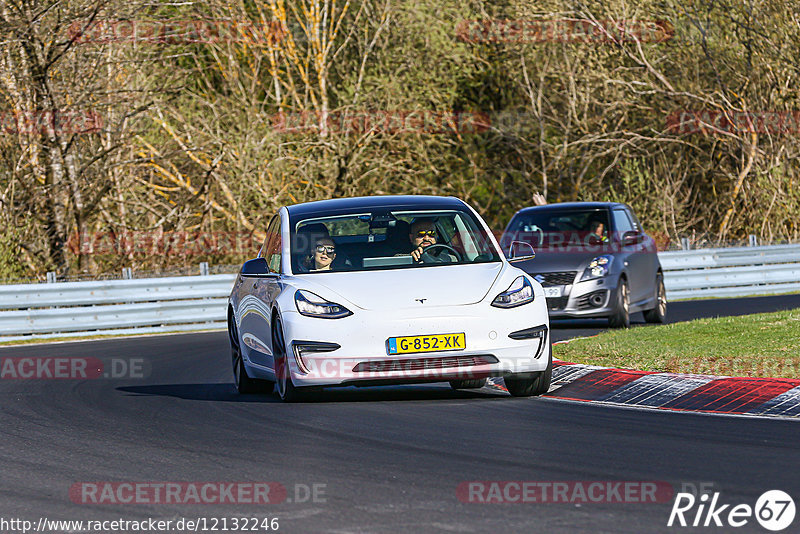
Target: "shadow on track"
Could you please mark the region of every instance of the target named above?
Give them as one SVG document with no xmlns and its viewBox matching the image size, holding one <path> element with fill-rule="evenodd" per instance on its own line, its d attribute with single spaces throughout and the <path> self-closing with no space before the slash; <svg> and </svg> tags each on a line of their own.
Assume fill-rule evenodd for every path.
<svg viewBox="0 0 800 534">
<path fill-rule="evenodd" d="M 164 396 L 192 400 L 222 402 L 248 402 L 263 403 L 275 402 L 279 400 L 267 394 L 261 395 L 241 395 L 237 393 L 232 383 L 198 383 L 196 384 L 168 384 L 119 387 L 115 389 L 137 396 Z"/>
<path fill-rule="evenodd" d="M 402 386 L 360 387 L 328 388 L 315 393 L 308 402 L 313 403 L 405 401 L 456 400 L 506 398 L 512 398 L 507 395 L 484 390 L 454 390 L 444 385 L 410 385 Z M 275 393 L 241 395 L 236 392 L 233 383 L 168 384 L 118 387 L 117 390 L 136 396 L 162 396 L 201 401 L 247 403 L 282 403 Z"/>
</svg>

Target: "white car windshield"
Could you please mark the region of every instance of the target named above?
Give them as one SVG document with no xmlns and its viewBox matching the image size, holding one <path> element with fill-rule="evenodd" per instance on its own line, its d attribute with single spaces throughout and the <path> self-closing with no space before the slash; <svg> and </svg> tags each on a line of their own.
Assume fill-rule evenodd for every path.
<svg viewBox="0 0 800 534">
<path fill-rule="evenodd" d="M 471 264 L 501 261 L 499 252 L 477 219 L 467 210 L 401 210 L 395 211 L 381 210 L 313 217 L 293 222 L 291 237 L 292 273 L 299 274 L 339 271 L 359 271 L 427 267 L 460 264 Z"/>
</svg>

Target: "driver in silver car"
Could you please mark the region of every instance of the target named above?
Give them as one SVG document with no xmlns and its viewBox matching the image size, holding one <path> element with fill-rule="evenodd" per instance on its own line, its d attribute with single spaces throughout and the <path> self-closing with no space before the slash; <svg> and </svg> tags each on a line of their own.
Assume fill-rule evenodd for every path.
<svg viewBox="0 0 800 534">
<path fill-rule="evenodd" d="M 437 244 L 437 233 L 433 219 L 422 218 L 424 219 L 417 219 L 412 222 L 409 239 L 413 248 L 410 254 L 414 262 L 419 263 L 454 263 L 459 260 L 443 248 L 436 253 L 429 254 L 425 254 L 425 249 Z"/>
</svg>

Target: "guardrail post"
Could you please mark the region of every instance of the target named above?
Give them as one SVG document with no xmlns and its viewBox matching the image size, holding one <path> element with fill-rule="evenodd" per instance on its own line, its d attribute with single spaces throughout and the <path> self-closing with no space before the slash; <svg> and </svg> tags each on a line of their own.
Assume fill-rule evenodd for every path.
<svg viewBox="0 0 800 534">
<path fill-rule="evenodd" d="M 200 275 L 203 276 L 208 276 L 209 274 L 209 267 L 208 262 L 200 262 L 199 265 Z"/>
<path fill-rule="evenodd" d="M 46 275 L 46 282 L 49 283 L 56 283 L 56 272 L 47 272 Z"/>
<path fill-rule="evenodd" d="M 749 237 L 749 246 L 753 247 L 758 246 L 757 236 L 753 234 L 750 234 Z"/>
<path fill-rule="evenodd" d="M 129 280 L 133 279 L 132 278 L 132 270 L 130 267 L 126 267 L 122 269 L 122 279 Z"/>
<path fill-rule="evenodd" d="M 690 241 L 688 237 L 682 237 L 681 240 L 681 248 L 684 250 L 690 250 L 691 246 Z"/>
</svg>

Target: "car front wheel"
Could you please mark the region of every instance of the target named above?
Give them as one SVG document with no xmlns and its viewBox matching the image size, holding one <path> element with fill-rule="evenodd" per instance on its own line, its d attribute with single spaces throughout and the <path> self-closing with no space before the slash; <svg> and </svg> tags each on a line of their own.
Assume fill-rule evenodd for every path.
<svg viewBox="0 0 800 534">
<path fill-rule="evenodd" d="M 547 368 L 543 371 L 518 375 L 510 375 L 504 378 L 505 385 L 511 395 L 517 397 L 538 396 L 547 393 L 550 387 L 552 376 L 553 361 L 552 358 L 552 346 L 548 346 L 548 363 Z"/>
<path fill-rule="evenodd" d="M 616 293 L 616 300 L 613 314 L 609 318 L 609 326 L 613 328 L 627 328 L 630 326 L 629 295 L 629 291 L 627 281 L 625 278 L 621 278 Z"/>
<path fill-rule="evenodd" d="M 289 403 L 306 401 L 312 399 L 312 393 L 319 391 L 315 388 L 303 387 L 299 388 L 294 385 L 291 376 L 282 325 L 280 318 L 276 316 L 274 322 L 272 332 L 272 340 L 276 379 L 276 388 L 278 395 L 283 402 Z"/>
<path fill-rule="evenodd" d="M 242 353 L 238 341 L 235 325 L 229 321 L 228 329 L 231 347 L 231 352 L 234 380 L 234 385 L 238 393 L 243 394 L 250 394 L 263 392 L 267 382 L 249 377 L 243 362 Z"/>
<path fill-rule="evenodd" d="M 667 300 L 664 282 L 663 278 L 663 274 L 659 273 L 656 278 L 656 305 L 653 309 L 645 310 L 643 314 L 646 322 L 651 323 L 664 323 L 666 318 L 667 310 Z"/>
</svg>

